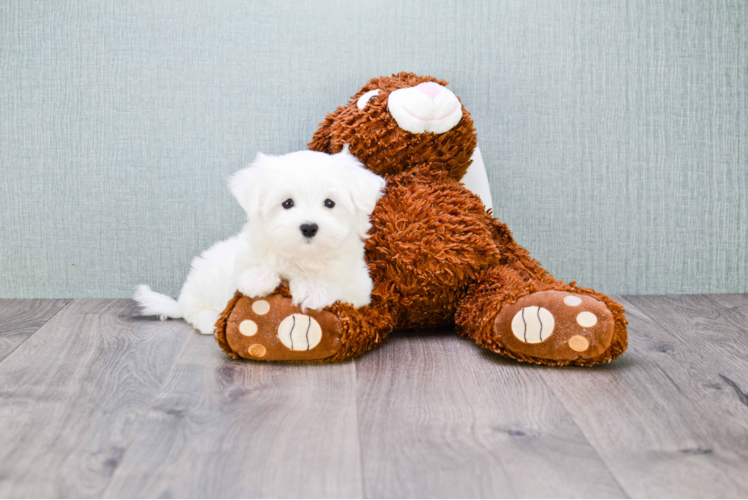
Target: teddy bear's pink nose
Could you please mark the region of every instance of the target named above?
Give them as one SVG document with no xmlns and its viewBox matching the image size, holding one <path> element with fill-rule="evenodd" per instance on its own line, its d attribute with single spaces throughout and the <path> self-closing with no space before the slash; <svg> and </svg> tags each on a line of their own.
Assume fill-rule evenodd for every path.
<svg viewBox="0 0 748 500">
<path fill-rule="evenodd" d="M 427 96 L 432 100 L 444 90 L 444 87 L 434 82 L 425 82 L 416 86 L 415 88 Z"/>
</svg>

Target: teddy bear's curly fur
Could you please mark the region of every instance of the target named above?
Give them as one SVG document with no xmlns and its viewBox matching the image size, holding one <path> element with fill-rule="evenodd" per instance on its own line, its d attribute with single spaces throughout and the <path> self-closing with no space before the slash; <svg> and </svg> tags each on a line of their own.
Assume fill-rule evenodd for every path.
<svg viewBox="0 0 748 500">
<path fill-rule="evenodd" d="M 445 133 L 412 133 L 401 129 L 386 107 L 390 92 L 432 81 L 446 87 L 447 82 L 410 73 L 402 73 L 373 79 L 345 104 L 326 116 L 308 147 L 313 150 L 336 154 L 348 143 L 351 152 L 369 169 L 387 178 L 387 187 L 372 216 L 372 229 L 366 244 L 366 257 L 374 283 L 371 305 L 357 309 L 342 303 L 333 304 L 318 316 L 324 334 L 335 338 L 315 355 L 312 350 L 299 355 L 285 352 L 278 340 L 275 324 L 288 315 L 302 312 L 291 306 L 287 287 L 281 285 L 273 302 L 278 320 L 255 337 L 247 339 L 239 333 L 240 322 L 251 319 L 254 300 L 237 293 L 217 323 L 216 338 L 227 354 L 253 359 L 277 360 L 336 361 L 359 355 L 384 341 L 393 330 L 456 326 L 457 331 L 487 349 L 521 361 L 553 365 L 591 365 L 611 361 L 624 352 L 627 346 L 626 320 L 622 306 L 593 290 L 559 282 L 515 242 L 508 227 L 486 211 L 480 199 L 459 182 L 467 170 L 477 140 L 471 117 L 463 105 L 461 121 Z M 380 93 L 361 109 L 355 104 L 360 96 L 378 88 Z"/>
</svg>

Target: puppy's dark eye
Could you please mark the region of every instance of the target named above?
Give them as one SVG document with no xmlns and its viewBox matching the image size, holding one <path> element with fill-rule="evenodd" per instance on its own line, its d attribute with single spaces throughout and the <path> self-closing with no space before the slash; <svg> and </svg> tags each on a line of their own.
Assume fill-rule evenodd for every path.
<svg viewBox="0 0 748 500">
<path fill-rule="evenodd" d="M 283 202 L 282 205 L 284 209 L 289 209 L 293 207 L 294 206 L 294 202 L 292 199 L 288 199 Z"/>
<path fill-rule="evenodd" d="M 326 199 L 324 203 L 324 206 L 331 209 L 332 208 L 335 206 L 335 202 L 329 199 Z"/>
</svg>

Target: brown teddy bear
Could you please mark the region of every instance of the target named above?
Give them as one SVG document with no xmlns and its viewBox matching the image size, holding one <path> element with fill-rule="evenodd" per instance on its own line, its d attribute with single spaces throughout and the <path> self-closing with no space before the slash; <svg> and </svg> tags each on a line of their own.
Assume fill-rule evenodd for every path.
<svg viewBox="0 0 748 500">
<path fill-rule="evenodd" d="M 468 168 L 477 142 L 472 119 L 457 97 L 446 86 L 448 82 L 407 73 L 372 79 L 344 106 L 327 115 L 308 146 L 313 150 L 336 154 L 348 143 L 351 152 L 368 168 L 387 179 L 387 188 L 371 217 L 372 229 L 366 244 L 366 258 L 374 284 L 371 305 L 356 309 L 346 303 L 336 303 L 322 311 L 302 311 L 291 304 L 288 288 L 283 284 L 272 296 L 253 300 L 237 292 L 216 324 L 216 340 L 230 356 L 261 360 L 306 361 L 338 361 L 358 355 L 385 341 L 393 329 L 417 329 L 456 326 L 457 331 L 487 349 L 518 360 L 549 365 L 591 365 L 612 361 L 628 347 L 624 309 L 604 294 L 558 281 L 513 240 L 510 230 L 487 211 L 480 198 L 459 183 Z"/>
</svg>

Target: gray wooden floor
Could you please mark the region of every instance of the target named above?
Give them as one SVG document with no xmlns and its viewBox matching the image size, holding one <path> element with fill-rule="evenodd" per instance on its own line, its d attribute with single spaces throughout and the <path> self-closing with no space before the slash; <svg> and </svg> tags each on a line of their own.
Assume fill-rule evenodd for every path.
<svg viewBox="0 0 748 500">
<path fill-rule="evenodd" d="M 634 297 L 619 298 L 628 310 L 630 349 L 619 361 L 593 369 L 535 367 L 500 358 L 449 332 L 397 333 L 382 347 L 352 362 L 329 365 L 286 365 L 232 361 L 222 353 L 212 338 L 199 335 L 183 322 L 134 317 L 135 307 L 130 300 L 0 300 L 0 497 L 680 497 L 748 497 L 748 295 Z"/>
</svg>

